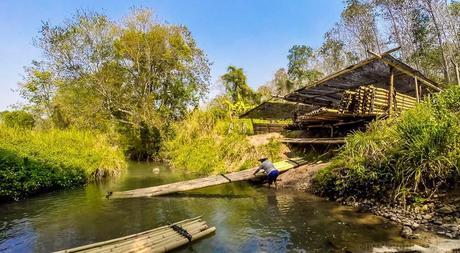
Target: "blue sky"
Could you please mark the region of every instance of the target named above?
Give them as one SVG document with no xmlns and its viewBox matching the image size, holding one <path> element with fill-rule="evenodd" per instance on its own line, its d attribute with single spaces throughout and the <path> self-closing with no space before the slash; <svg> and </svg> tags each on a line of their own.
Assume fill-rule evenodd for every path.
<svg viewBox="0 0 460 253">
<path fill-rule="evenodd" d="M 219 76 L 223 74 L 230 63 L 244 69 L 251 87 L 255 88 L 270 80 L 277 69 L 287 65 L 286 55 L 290 47 L 295 44 L 305 44 L 317 47 L 321 45 L 323 35 L 339 18 L 343 5 L 342 0 L 306 0 L 302 1 L 262 0 L 199 0 L 110 1 L 32 1 L 2 0 L 0 6 L 0 111 L 20 101 L 19 95 L 12 91 L 22 79 L 23 67 L 30 64 L 31 60 L 40 58 L 40 51 L 33 46 L 33 40 L 38 34 L 42 21 L 48 21 L 54 24 L 61 24 L 65 18 L 71 17 L 77 9 L 94 10 L 105 14 L 114 19 L 119 19 L 129 14 L 131 7 L 148 7 L 153 9 L 159 19 L 170 23 L 186 25 L 191 31 L 199 46 L 205 51 L 212 62 L 212 73 L 213 83 L 217 82 Z"/>
</svg>

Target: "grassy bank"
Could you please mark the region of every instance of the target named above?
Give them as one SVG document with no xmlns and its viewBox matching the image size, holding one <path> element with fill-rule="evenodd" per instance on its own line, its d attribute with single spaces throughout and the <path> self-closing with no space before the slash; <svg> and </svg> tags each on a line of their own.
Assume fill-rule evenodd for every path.
<svg viewBox="0 0 460 253">
<path fill-rule="evenodd" d="M 332 198 L 345 197 L 371 198 L 384 199 L 406 203 L 421 202 L 429 198 L 441 188 L 447 187 L 457 180 L 460 166 L 460 87 L 453 87 L 437 95 L 413 109 L 405 112 L 399 117 L 374 122 L 366 132 L 358 132 L 348 137 L 345 145 L 329 167 L 321 171 L 316 177 L 315 182 L 317 191 L 321 194 Z"/>
<path fill-rule="evenodd" d="M 93 181 L 105 176 L 117 173 L 126 166 L 123 155 L 119 150 L 113 147 L 103 135 L 73 130 L 60 130 L 38 131 L 21 128 L 11 128 L 0 124 L 0 200 L 20 199 L 41 192 L 71 187 Z"/>
<path fill-rule="evenodd" d="M 273 160 L 280 160 L 282 144 L 276 140 L 273 139 L 262 145 L 252 145 L 249 141 L 247 137 L 252 131 L 250 122 L 232 117 L 228 109 L 223 109 L 217 105 L 212 105 L 208 108 L 203 110 L 195 110 L 184 120 L 173 125 L 174 134 L 175 133 L 173 137 L 166 141 L 163 154 L 175 168 L 187 170 L 188 172 L 205 175 L 209 174 L 236 171 L 253 167 L 257 165 L 260 156 L 266 156 Z"/>
</svg>

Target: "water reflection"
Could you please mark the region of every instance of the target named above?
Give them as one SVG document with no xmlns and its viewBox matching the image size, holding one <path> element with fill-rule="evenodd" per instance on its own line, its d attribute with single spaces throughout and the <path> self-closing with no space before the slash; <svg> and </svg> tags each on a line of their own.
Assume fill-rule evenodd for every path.
<svg viewBox="0 0 460 253">
<path fill-rule="evenodd" d="M 133 164 L 119 179 L 97 185 L 93 184 L 83 188 L 47 194 L 21 202 L 0 205 L 0 252 L 47 252 L 82 245 L 138 232 L 180 220 L 201 215 L 210 224 L 218 228 L 215 235 L 176 252 L 284 252 L 288 251 L 327 252 L 360 251 L 360 245 L 368 243 L 399 242 L 396 228 L 384 223 L 381 219 L 371 215 L 357 213 L 350 208 L 339 206 L 307 194 L 265 188 L 239 183 L 228 184 L 176 195 L 153 198 L 105 200 L 105 193 L 110 190 L 124 190 L 161 184 L 180 180 L 187 176 L 172 173 L 162 166 L 159 176 L 151 172 L 158 164 Z"/>
</svg>

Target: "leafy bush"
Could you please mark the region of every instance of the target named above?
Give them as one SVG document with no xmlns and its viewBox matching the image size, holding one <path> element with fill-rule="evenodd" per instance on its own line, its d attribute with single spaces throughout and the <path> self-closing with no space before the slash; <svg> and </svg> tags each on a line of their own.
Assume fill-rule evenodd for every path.
<svg viewBox="0 0 460 253">
<path fill-rule="evenodd" d="M 373 122 L 367 132 L 358 132 L 346 138 L 346 144 L 330 166 L 319 173 L 315 179 L 317 188 L 320 193 L 332 197 L 350 196 L 383 198 L 392 196 L 394 200 L 408 201 L 412 202 L 421 197 L 429 197 L 442 186 L 446 186 L 449 182 L 456 179 L 460 165 L 460 87 L 453 87 L 433 97 L 433 99 L 420 104 L 415 108 L 405 112 L 399 117 Z"/>
<path fill-rule="evenodd" d="M 20 110 L 16 110 L 18 111 L 5 111 L 1 113 L 1 120 L 6 126 L 11 127 L 15 127 L 28 128 L 30 129 L 34 127 L 35 123 L 35 121 L 32 115 L 27 112 Z"/>
<path fill-rule="evenodd" d="M 106 176 L 114 174 L 126 166 L 122 152 L 111 146 L 105 136 L 98 134 L 73 130 L 63 130 L 37 131 L 19 128 L 11 128 L 0 124 L 0 200 L 20 199 L 30 195 L 45 191 L 70 187 L 83 184 L 89 181 L 93 181 Z"/>
</svg>

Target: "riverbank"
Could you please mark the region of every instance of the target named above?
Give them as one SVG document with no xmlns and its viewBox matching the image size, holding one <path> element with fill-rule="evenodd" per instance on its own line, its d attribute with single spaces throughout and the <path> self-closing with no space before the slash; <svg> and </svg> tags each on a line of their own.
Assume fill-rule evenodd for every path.
<svg viewBox="0 0 460 253">
<path fill-rule="evenodd" d="M 47 131 L 8 127 L 0 124 L 0 202 L 23 199 L 29 196 L 60 189 L 65 189 L 81 185 L 120 173 L 122 169 L 127 168 L 123 153 L 118 148 L 113 146 L 104 135 L 91 132 L 86 132 L 74 130 L 61 130 L 55 129 Z"/>
<path fill-rule="evenodd" d="M 460 249 L 460 216 L 460 195 L 452 193 L 448 195 L 444 194 L 439 194 L 434 200 L 419 206 L 413 207 L 406 207 L 391 205 L 379 202 L 375 200 L 357 199 L 350 197 L 346 199 L 340 198 L 333 200 L 342 205 L 354 207 L 357 212 L 368 212 L 384 218 L 390 223 L 401 226 L 401 237 L 408 239 L 413 239 L 415 244 L 420 244 L 413 247 L 405 248 L 407 250 L 414 250 L 417 252 L 449 252 L 455 249 Z M 288 171 L 279 176 L 279 181 L 278 186 L 282 188 L 315 194 L 314 185 L 314 178 L 320 170 L 327 167 L 329 163 L 317 162 L 319 163 L 305 165 Z M 396 249 L 398 247 L 384 247 L 382 248 L 377 248 L 375 252 L 383 252 L 386 250 Z"/>
</svg>

